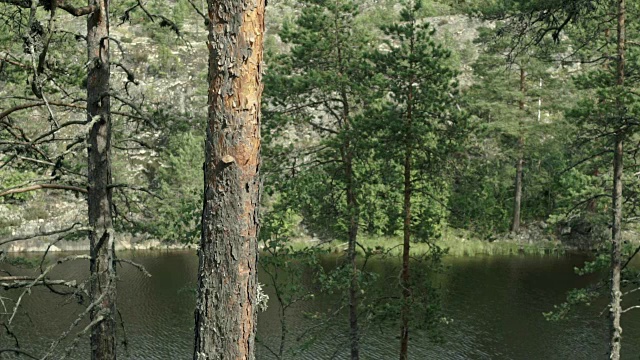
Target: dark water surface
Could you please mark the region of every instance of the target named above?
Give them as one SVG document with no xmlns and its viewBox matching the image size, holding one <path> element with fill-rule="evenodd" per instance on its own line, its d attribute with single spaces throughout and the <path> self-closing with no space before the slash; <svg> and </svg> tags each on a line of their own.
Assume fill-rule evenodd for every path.
<svg viewBox="0 0 640 360">
<path fill-rule="evenodd" d="M 606 304 L 606 298 L 581 311 L 575 319 L 557 323 L 546 322 L 542 314 L 564 299 L 567 290 L 589 284 L 593 279 L 576 276 L 572 270 L 586 259 L 576 255 L 559 257 L 517 256 L 468 257 L 447 259 L 448 270 L 438 281 L 444 292 L 445 316 L 453 320 L 443 328 L 445 343 L 433 343 L 422 333 L 413 331 L 410 342 L 410 358 L 418 359 L 606 359 L 607 327 L 605 318 L 599 315 Z M 153 276 L 147 279 L 136 269 L 125 264 L 119 269 L 118 306 L 126 323 L 128 354 L 123 351 L 120 359 L 191 359 L 193 336 L 193 315 L 197 266 L 196 251 L 180 251 L 121 252 L 120 256 L 144 264 Z M 41 356 L 58 335 L 68 328 L 82 308 L 74 303 L 49 293 L 44 289 L 37 289 L 24 297 L 22 307 L 13 324 L 23 349 Z M 369 328 L 363 336 L 362 359 L 397 359 L 399 328 Z M 340 332 L 347 327 L 347 317 L 341 317 L 340 322 L 297 358 L 306 359 L 347 359 L 346 337 Z M 623 359 L 640 359 L 640 310 L 623 315 Z M 280 328 L 277 303 L 273 294 L 267 289 L 271 296 L 270 308 L 259 316 L 259 336 L 267 345 L 276 345 Z M 306 326 L 310 323 L 301 316 L 302 311 L 323 311 L 331 299 L 319 299 L 292 310 L 290 321 L 296 326 Z M 81 278 L 86 275 L 88 263 L 83 260 L 63 265 L 54 275 Z M 389 260 L 372 264 L 374 269 L 392 280 L 397 278 L 397 261 Z M 88 339 L 84 338 L 68 359 L 88 359 Z M 258 344 L 258 359 L 273 359 L 267 350 Z M 625 306 L 638 304 L 639 298 L 626 298 Z M 20 293 L 3 291 L 0 296 L 14 298 Z M 2 333 L 2 346 L 11 344 L 6 335 Z M 14 303 L 5 300 L 9 313 Z M 390 283 L 381 281 L 379 286 L 387 287 Z M 11 358 L 5 354 L 0 354 L 0 358 Z M 63 355 L 57 354 L 52 359 L 59 359 Z M 78 328 L 86 326 L 84 321 Z"/>
</svg>

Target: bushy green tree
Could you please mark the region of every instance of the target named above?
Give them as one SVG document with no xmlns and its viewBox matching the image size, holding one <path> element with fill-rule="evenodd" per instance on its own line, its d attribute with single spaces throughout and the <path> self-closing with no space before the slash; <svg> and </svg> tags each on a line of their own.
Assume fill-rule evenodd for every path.
<svg viewBox="0 0 640 360">
<path fill-rule="evenodd" d="M 351 284 L 349 288 L 349 314 L 351 359 L 359 359 L 358 304 L 358 272 L 356 260 L 356 249 L 360 218 L 359 198 L 360 180 L 357 173 L 358 155 L 355 150 L 358 133 L 353 132 L 367 102 L 368 89 L 364 81 L 366 65 L 363 56 L 371 40 L 364 28 L 354 20 L 359 16 L 361 3 L 350 1 L 321 1 L 311 0 L 306 2 L 295 24 L 284 24 L 281 34 L 282 40 L 290 46 L 289 51 L 273 60 L 270 71 L 266 75 L 266 95 L 265 124 L 273 123 L 269 131 L 288 130 L 295 128 L 306 128 L 314 137 L 320 137 L 320 142 L 313 142 L 305 149 L 297 148 L 297 154 L 289 154 L 287 160 L 279 159 L 284 168 L 282 173 L 294 176 L 310 168 L 314 169 L 302 176 L 313 185 L 293 204 L 308 215 L 323 216 L 325 224 L 337 224 L 337 231 L 341 226 L 346 229 L 341 235 L 348 240 L 347 263 L 351 273 Z M 314 206 L 322 206 L 333 211 L 313 212 Z M 289 147 L 281 137 L 279 145 Z"/>
<path fill-rule="evenodd" d="M 431 244 L 434 258 L 441 255 L 432 235 L 434 226 L 441 221 L 437 213 L 428 207 L 436 201 L 427 201 L 427 207 L 417 208 L 413 206 L 416 202 L 415 194 L 424 193 L 431 195 L 447 193 L 447 169 L 450 161 L 461 148 L 467 128 L 467 117 L 460 108 L 456 77 L 457 72 L 448 65 L 451 53 L 433 40 L 434 31 L 427 22 L 417 17 L 423 5 L 419 0 L 414 3 L 408 3 L 401 13 L 400 22 L 382 27 L 386 41 L 370 56 L 372 74 L 379 102 L 363 124 L 366 128 L 363 132 L 376 149 L 375 157 L 384 162 L 389 179 L 396 182 L 389 184 L 389 191 L 402 191 L 403 247 L 401 285 L 402 300 L 400 310 L 401 339 L 400 359 L 408 359 L 409 325 L 413 310 L 431 305 L 429 299 L 432 294 L 421 294 L 420 288 L 413 283 L 410 275 L 411 241 L 425 241 Z M 443 196 L 442 203 L 448 200 Z"/>
</svg>

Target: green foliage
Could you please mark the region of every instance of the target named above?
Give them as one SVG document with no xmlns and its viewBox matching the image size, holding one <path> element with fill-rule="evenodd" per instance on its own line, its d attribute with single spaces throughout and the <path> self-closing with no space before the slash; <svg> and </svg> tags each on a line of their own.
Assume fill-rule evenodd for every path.
<svg viewBox="0 0 640 360">
<path fill-rule="evenodd" d="M 311 320 L 308 327 L 295 326 L 288 322 L 288 316 L 293 307 L 297 307 L 302 303 L 314 301 L 317 297 L 338 291 L 349 284 L 350 272 L 347 266 L 327 269 L 322 265 L 322 259 L 328 255 L 328 250 L 318 247 L 303 246 L 298 248 L 292 244 L 291 237 L 296 235 L 297 231 L 296 215 L 276 202 L 270 211 L 262 215 L 262 220 L 259 243 L 264 256 L 259 257 L 260 272 L 268 279 L 264 288 L 276 295 L 270 298 L 270 306 L 278 308 L 281 336 L 278 342 L 268 342 L 258 338 L 258 343 L 265 347 L 279 359 L 295 356 L 309 347 L 334 319 L 323 313 L 308 313 L 304 315 Z"/>
<path fill-rule="evenodd" d="M 152 198 L 148 207 L 152 217 L 150 221 L 144 225 L 144 229 L 163 241 L 172 242 L 196 242 L 200 237 L 200 222 L 204 184 L 202 169 L 204 159 L 203 148 L 204 140 L 202 136 L 191 133 L 180 133 L 171 138 L 165 150 L 160 156 L 162 160 L 156 174 L 157 184 L 157 194 L 160 198 Z"/>
<path fill-rule="evenodd" d="M 448 183 L 445 179 L 452 155 L 461 150 L 467 127 L 467 116 L 460 110 L 456 77 L 457 73 L 450 65 L 451 53 L 433 40 L 434 31 L 427 22 L 419 22 L 418 17 L 422 4 L 418 1 L 414 7 L 404 9 L 400 14 L 401 22 L 382 27 L 385 40 L 378 50 L 370 55 L 372 86 L 376 91 L 378 102 L 375 107 L 371 107 L 359 129 L 364 135 L 363 147 L 374 149 L 374 160 L 382 161 L 386 169 L 384 178 L 389 192 L 400 191 L 403 187 L 403 170 L 407 165 L 412 169 L 410 175 L 411 191 L 415 192 L 412 229 L 416 237 L 425 240 L 440 235 L 438 227 L 445 218 L 448 187 Z M 402 213 L 402 201 L 397 201 L 395 205 Z"/>
<path fill-rule="evenodd" d="M 565 46 L 545 42 L 543 50 L 533 49 L 508 62 L 505 55 L 509 53 L 511 44 L 508 40 L 495 35 L 506 30 L 499 22 L 496 29 L 480 28 L 477 43 L 482 45 L 482 50 L 474 66 L 474 82 L 465 95 L 474 131 L 469 140 L 464 171 L 455 179 L 451 201 L 453 209 L 451 225 L 474 230 L 480 237 L 491 237 L 495 232 L 507 232 L 513 216 L 514 183 L 517 160 L 524 159 L 521 216 L 523 223 L 545 220 L 558 209 L 567 191 L 560 177 L 573 161 L 572 150 L 565 145 L 576 134 L 574 125 L 563 120 L 563 112 L 575 99 L 575 92 L 567 71 L 550 63 L 550 59 L 555 58 L 565 50 Z"/>
<path fill-rule="evenodd" d="M 0 191 L 7 189 L 26 186 L 31 179 L 37 177 L 37 173 L 24 169 L 7 169 L 0 172 Z M 5 202 L 9 200 L 16 200 L 20 202 L 33 199 L 35 194 L 31 192 L 22 193 L 14 194 L 4 197 L 0 197 L 0 202 Z M 8 161 L 10 157 L 7 156 L 0 158 L 0 161 Z"/>
<path fill-rule="evenodd" d="M 166 77 L 170 75 L 179 71 L 182 67 L 180 58 L 174 54 L 168 46 L 164 45 L 160 45 L 158 49 L 158 57 L 157 62 L 153 62 L 148 65 L 148 71 L 150 75 L 157 76 Z"/>
<path fill-rule="evenodd" d="M 601 246 L 598 250 L 593 260 L 586 261 L 583 266 L 574 268 L 575 273 L 581 276 L 595 275 L 599 277 L 598 281 L 588 287 L 570 290 L 567 294 L 566 299 L 563 303 L 554 306 L 553 310 L 543 314 L 547 320 L 554 321 L 564 320 L 568 318 L 578 311 L 580 306 L 589 306 L 598 299 L 606 298 L 609 294 L 609 273 L 611 261 L 611 255 L 610 246 Z M 621 284 L 623 288 L 637 288 L 639 271 L 631 267 L 625 267 L 628 263 L 638 252 L 639 247 L 626 243 L 622 250 L 623 267 Z"/>
</svg>

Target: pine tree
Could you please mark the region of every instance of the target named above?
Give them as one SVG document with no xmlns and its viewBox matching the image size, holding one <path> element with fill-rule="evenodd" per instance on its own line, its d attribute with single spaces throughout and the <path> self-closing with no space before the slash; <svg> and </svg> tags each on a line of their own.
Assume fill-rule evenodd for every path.
<svg viewBox="0 0 640 360">
<path fill-rule="evenodd" d="M 195 316 L 195 329 L 194 360 L 221 359 L 255 359 L 255 339 L 258 303 L 257 298 L 258 212 L 261 187 L 259 178 L 260 160 L 260 133 L 262 85 L 261 72 L 263 53 L 264 19 L 265 1 L 209 0 L 209 35 L 209 108 L 204 169 L 204 207 L 202 215 L 202 232 L 199 252 L 198 289 Z"/>
<path fill-rule="evenodd" d="M 306 128 L 320 137 L 321 142 L 299 152 L 306 154 L 292 159 L 294 164 L 289 163 L 293 173 L 312 167 L 316 193 L 311 201 L 334 210 L 323 212 L 324 220 L 333 229 L 341 228 L 348 241 L 347 260 L 350 269 L 349 290 L 349 331 L 351 359 L 359 359 L 358 296 L 358 283 L 359 273 L 356 262 L 356 248 L 360 217 L 358 165 L 357 143 L 359 135 L 354 131 L 367 101 L 367 88 L 364 81 L 366 64 L 363 60 L 363 54 L 370 40 L 356 20 L 360 11 L 359 4 L 352 1 L 341 0 L 337 1 L 307 1 L 295 24 L 285 24 L 281 34 L 282 40 L 291 46 L 290 52 L 277 58 L 267 75 L 268 113 L 273 126 L 282 129 L 293 124 Z"/>
<path fill-rule="evenodd" d="M 370 121 L 366 123 L 369 140 L 377 144 L 378 154 L 388 166 L 387 171 L 400 171 L 402 176 L 403 210 L 403 245 L 401 283 L 401 305 L 400 360 L 408 360 L 409 325 L 413 308 L 430 305 L 411 298 L 417 289 L 412 284 L 410 277 L 411 242 L 416 240 L 415 235 L 420 235 L 420 230 L 415 228 L 417 223 L 412 210 L 412 204 L 417 193 L 430 186 L 438 188 L 438 179 L 445 178 L 448 159 L 460 148 L 467 128 L 466 119 L 458 104 L 459 99 L 456 78 L 457 72 L 450 67 L 448 63 L 451 53 L 433 40 L 434 31 L 426 21 L 417 19 L 422 4 L 419 0 L 402 10 L 400 22 L 382 28 L 386 39 L 383 46 L 371 56 L 373 78 L 377 78 L 376 87 L 382 111 L 374 111 L 369 114 Z M 418 239 L 432 243 L 434 239 Z"/>
</svg>

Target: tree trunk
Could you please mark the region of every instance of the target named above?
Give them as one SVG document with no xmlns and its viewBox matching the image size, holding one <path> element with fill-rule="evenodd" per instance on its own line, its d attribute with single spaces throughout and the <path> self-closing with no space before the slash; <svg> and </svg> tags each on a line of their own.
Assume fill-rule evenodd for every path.
<svg viewBox="0 0 640 360">
<path fill-rule="evenodd" d="M 622 295 L 620 286 L 622 265 L 621 262 L 621 231 L 622 209 L 622 183 L 623 161 L 623 143 L 621 138 L 617 135 L 616 140 L 614 156 L 614 177 L 613 200 L 613 218 L 612 235 L 611 258 L 610 319 L 610 359 L 620 360 L 621 337 L 622 331 L 620 320 L 622 312 L 621 305 L 621 299 Z"/>
<path fill-rule="evenodd" d="M 112 219 L 112 195 L 109 186 L 112 182 L 110 157 L 111 143 L 111 127 L 109 89 L 110 75 L 109 48 L 109 0 L 89 0 L 89 4 L 97 8 L 88 18 L 87 23 L 88 73 L 87 86 L 87 121 L 92 124 L 89 135 L 88 162 L 88 208 L 90 231 L 90 250 L 91 254 L 90 267 L 91 275 L 90 290 L 92 303 L 97 303 L 90 313 L 90 320 L 95 323 L 91 331 L 91 359 L 116 359 L 116 300 L 114 254 L 114 233 Z"/>
<path fill-rule="evenodd" d="M 356 248 L 359 218 L 353 171 L 353 156 L 350 144 L 347 140 L 343 154 L 343 158 L 345 166 L 347 201 L 347 206 L 349 213 L 348 244 L 347 256 L 351 270 L 351 275 L 349 291 L 349 309 L 350 341 L 350 350 L 351 360 L 359 360 L 359 331 L 357 314 L 358 302 L 357 304 L 358 279 L 358 275 L 356 259 Z"/>
<path fill-rule="evenodd" d="M 519 157 L 516 163 L 516 169 L 514 203 L 513 217 L 511 227 L 511 232 L 518 233 L 520 229 L 521 215 L 522 185 L 522 176 L 524 160 L 523 158 L 524 146 L 524 136 L 521 134 L 518 143 L 518 155 Z M 526 73 L 524 67 L 520 66 L 520 90 L 524 98 L 526 90 Z M 524 117 L 525 102 L 523 98 L 519 103 L 519 108 L 524 112 L 520 115 Z M 523 131 L 523 118 L 519 122 L 519 127 L 521 132 Z"/>
<path fill-rule="evenodd" d="M 351 360 L 359 360 L 359 332 L 357 311 L 358 309 L 358 272 L 356 260 L 357 255 L 356 250 L 359 225 L 359 211 L 356 192 L 356 187 L 353 163 L 354 156 L 349 131 L 351 130 L 350 111 L 350 105 L 347 90 L 343 83 L 341 87 L 340 93 L 342 105 L 342 118 L 338 125 L 341 130 L 347 133 L 343 141 L 341 152 L 341 158 L 344 165 L 348 218 L 348 243 L 347 256 L 351 272 L 349 291 L 349 326 L 350 352 Z M 337 64 L 341 74 L 344 74 L 342 47 L 337 47 Z"/>
<path fill-rule="evenodd" d="M 260 149 L 260 104 L 263 87 L 261 80 L 262 66 L 265 4 L 263 0 L 208 0 L 209 104 L 205 165 L 205 190 L 201 239 L 199 253 L 198 293 L 195 314 L 195 329 L 194 360 L 233 359 L 254 360 L 255 356 L 257 277 L 257 253 L 258 213 L 261 186 L 259 181 Z"/>
<path fill-rule="evenodd" d="M 407 117 L 404 125 L 406 126 L 404 169 L 404 187 L 403 191 L 404 195 L 403 204 L 404 215 L 403 234 L 403 245 L 402 268 L 401 279 L 402 295 L 401 318 L 401 333 L 400 360 L 408 360 L 409 325 L 409 319 L 410 313 L 409 299 L 411 295 L 410 281 L 410 270 L 409 266 L 410 254 L 411 226 L 411 199 L 412 193 L 411 172 L 411 168 L 413 140 L 411 132 L 412 124 L 413 86 L 408 89 L 407 106 Z M 413 39 L 411 39 L 410 47 L 413 52 Z M 415 82 L 412 79 L 411 83 Z"/>
<path fill-rule="evenodd" d="M 621 237 L 622 214 L 622 206 L 623 200 L 622 195 L 623 185 L 622 181 L 623 171 L 623 145 L 624 133 L 622 129 L 622 123 L 619 123 L 620 128 L 616 134 L 614 148 L 614 179 L 612 199 L 613 207 L 612 232 L 611 261 L 610 324 L 610 359 L 616 360 L 620 359 L 622 329 L 620 321 L 622 312 L 621 303 L 622 294 L 620 289 L 622 266 L 621 255 L 622 235 Z M 617 72 L 617 85 L 620 87 L 624 85 L 625 75 L 625 29 L 626 5 L 625 0 L 618 0 L 618 42 L 617 49 L 618 53 Z M 618 112 L 618 116 L 622 117 L 624 109 L 620 98 L 617 102 Z"/>
<path fill-rule="evenodd" d="M 514 204 L 514 210 L 512 224 L 511 228 L 511 232 L 518 233 L 520 229 L 521 210 L 522 188 L 522 180 L 523 166 L 524 160 L 521 158 L 517 160 L 516 167 L 515 187 Z"/>
<path fill-rule="evenodd" d="M 402 296 L 401 319 L 401 339 L 400 360 L 408 360 L 409 323 L 409 299 L 411 295 L 409 266 L 410 254 L 410 245 L 411 235 L 410 231 L 411 223 L 411 198 L 412 194 L 411 175 L 411 150 L 409 145 L 405 155 L 404 166 L 404 216 L 403 241 L 402 272 L 401 276 Z"/>
</svg>

